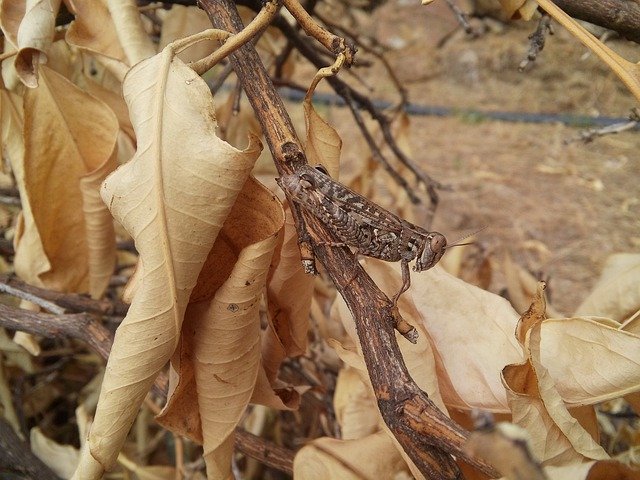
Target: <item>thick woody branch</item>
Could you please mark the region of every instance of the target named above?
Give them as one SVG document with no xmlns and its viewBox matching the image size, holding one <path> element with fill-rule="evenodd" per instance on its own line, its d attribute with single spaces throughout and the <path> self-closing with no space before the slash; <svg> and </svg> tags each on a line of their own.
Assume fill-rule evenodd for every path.
<svg viewBox="0 0 640 480">
<path fill-rule="evenodd" d="M 553 0 L 554 3 L 572 17 L 592 23 L 615 31 L 627 39 L 640 44 L 640 1 L 636 0 Z"/>
<path fill-rule="evenodd" d="M 459 478 L 460 472 L 448 452 L 455 453 L 486 473 L 496 474 L 488 464 L 466 457 L 462 449 L 467 433 L 442 413 L 417 386 L 410 377 L 401 355 L 395 336 L 393 316 L 389 299 L 384 295 L 358 263 L 354 255 L 347 249 L 330 247 L 316 244 L 315 252 L 347 303 L 353 315 L 367 365 L 383 417 L 417 467 L 430 478 L 445 479 Z M 229 57 L 260 122 L 279 171 L 288 172 L 305 163 L 306 159 L 284 106 L 253 46 L 245 45 Z M 233 32 L 242 29 L 242 23 L 235 6 L 230 0 L 201 0 L 200 4 L 207 13 L 214 27 Z M 330 238 L 330 233 L 314 218 L 308 218 L 314 240 Z M 411 425 L 409 416 L 404 411 L 408 409 L 417 412 L 424 423 L 423 431 L 418 431 Z M 433 432 L 424 437 L 424 430 Z"/>
</svg>

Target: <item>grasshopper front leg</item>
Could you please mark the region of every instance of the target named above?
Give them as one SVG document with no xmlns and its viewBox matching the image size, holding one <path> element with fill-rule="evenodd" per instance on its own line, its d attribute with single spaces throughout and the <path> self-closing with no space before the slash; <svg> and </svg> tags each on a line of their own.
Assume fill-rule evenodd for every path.
<svg viewBox="0 0 640 480">
<path fill-rule="evenodd" d="M 400 296 L 406 291 L 407 291 L 410 286 L 411 279 L 410 276 L 409 261 L 405 259 L 401 259 L 401 265 L 402 277 L 403 283 L 400 289 L 394 296 L 392 300 L 392 305 L 395 309 Z"/>
</svg>

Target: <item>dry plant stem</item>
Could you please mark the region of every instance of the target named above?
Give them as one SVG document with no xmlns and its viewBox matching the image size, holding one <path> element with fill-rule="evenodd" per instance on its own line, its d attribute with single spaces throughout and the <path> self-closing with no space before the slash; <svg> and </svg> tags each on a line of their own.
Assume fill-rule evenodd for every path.
<svg viewBox="0 0 640 480">
<path fill-rule="evenodd" d="M 251 434 L 244 430 L 236 429 L 235 436 L 235 440 L 236 446 L 240 448 L 243 453 L 271 467 L 293 476 L 293 461 L 294 455 L 292 451 L 277 445 L 274 443 Z"/>
<path fill-rule="evenodd" d="M 59 480 L 59 477 L 52 471 L 37 457 L 31 451 L 28 445 L 17 436 L 8 422 L 0 418 L 0 478 L 26 478 L 42 480 Z"/>
<path fill-rule="evenodd" d="M 571 16 L 578 19 L 590 22 L 615 31 L 624 37 L 637 43 L 640 43 L 640 2 L 628 0 L 553 0 L 555 4 Z"/>
<path fill-rule="evenodd" d="M 65 314 L 58 315 L 36 312 L 0 304 L 0 326 L 14 330 L 25 331 L 30 333 L 47 337 L 61 339 L 72 338 L 80 340 L 86 343 L 104 359 L 108 357 L 112 342 L 112 334 L 94 317 L 87 313 Z"/>
<path fill-rule="evenodd" d="M 568 144 L 575 142 L 591 143 L 596 138 L 619 133 L 637 128 L 640 122 L 632 120 L 630 122 L 618 123 L 597 129 L 590 129 L 579 132 L 581 133 L 576 138 L 567 140 L 563 143 Z"/>
<path fill-rule="evenodd" d="M 29 301 L 41 306 L 46 309 L 55 313 L 66 311 L 94 313 L 109 316 L 125 316 L 128 309 L 128 305 L 122 302 L 105 300 L 96 300 L 89 297 L 77 294 L 69 294 L 57 292 L 33 286 L 26 283 L 11 275 L 0 275 L 0 292 L 4 292 Z"/>
<path fill-rule="evenodd" d="M 551 24 L 551 18 L 548 14 L 543 13 L 540 19 L 537 27 L 534 33 L 529 36 L 530 42 L 529 50 L 526 59 L 521 62 L 518 68 L 520 72 L 524 71 L 528 64 L 535 61 L 538 55 L 543 49 L 545 45 L 546 37 L 547 33 L 551 35 L 554 33 Z"/>
<path fill-rule="evenodd" d="M 321 27 L 307 12 L 300 4 L 297 0 L 283 0 L 284 6 L 293 16 L 306 33 L 317 40 L 328 50 L 336 55 L 343 54 L 346 66 L 348 67 L 352 64 L 356 50 L 355 46 L 347 41 L 343 38 L 337 36 Z"/>
<path fill-rule="evenodd" d="M 433 216 L 439 199 L 435 188 L 444 188 L 441 184 L 435 181 L 401 151 L 393 137 L 389 120 L 387 116 L 376 108 L 368 97 L 359 93 L 337 77 L 333 76 L 326 79 L 337 94 L 347 101 L 348 95 L 363 109 L 369 112 L 379 125 L 383 134 L 383 138 L 399 161 L 407 167 L 413 173 L 417 180 L 425 185 L 432 203 L 429 208 L 429 215 Z M 273 24 L 291 41 L 304 57 L 318 68 L 323 68 L 322 60 L 317 54 L 283 18 L 277 16 Z"/>
<path fill-rule="evenodd" d="M 280 4 L 278 0 L 270 0 L 264 4 L 264 6 L 258 13 L 254 19 L 242 31 L 223 40 L 223 45 L 210 55 L 203 59 L 191 64 L 191 68 L 199 74 L 206 72 L 215 65 L 222 59 L 227 57 L 231 53 L 249 41 L 267 27 L 279 10 Z"/>
<path fill-rule="evenodd" d="M 106 361 L 113 342 L 113 334 L 101 324 L 97 318 L 87 313 L 55 315 L 30 311 L 5 305 L 0 303 L 0 327 L 27 332 L 49 338 L 65 339 L 72 338 L 79 340 L 87 344 Z M 240 451 L 263 462 L 270 467 L 290 473 L 292 469 L 294 453 L 290 451 L 249 433 L 241 429 L 237 429 L 236 445 Z M 153 389 L 155 395 L 165 401 L 168 389 L 168 376 L 164 371 L 157 376 Z M 33 478 L 48 478 L 43 476 L 36 476 Z"/>
<path fill-rule="evenodd" d="M 390 107 L 393 109 L 399 109 L 408 103 L 408 98 L 407 91 L 402 84 L 382 51 L 385 47 L 379 43 L 377 39 L 373 37 L 368 37 L 362 38 L 362 36 L 346 27 L 337 24 L 324 17 L 318 13 L 314 14 L 327 26 L 334 30 L 339 32 L 344 36 L 350 37 L 358 46 L 358 48 L 376 57 L 381 62 L 395 87 L 398 91 L 400 98 L 397 107 Z M 372 46 L 367 45 L 366 41 L 371 42 Z M 360 59 L 357 64 L 360 65 Z"/>
<path fill-rule="evenodd" d="M 379 162 L 396 183 L 404 189 L 412 203 L 416 204 L 420 202 L 420 200 L 404 178 L 391 166 L 386 158 L 382 153 L 371 133 L 367 127 L 361 114 L 349 94 L 345 99 L 348 106 L 372 153 L 374 159 Z"/>
<path fill-rule="evenodd" d="M 468 20 L 468 15 L 462 11 L 456 3 L 452 0 L 445 0 L 449 8 L 454 14 L 458 22 L 464 30 L 468 35 L 475 35 L 476 33 L 473 28 L 470 24 Z"/>
<path fill-rule="evenodd" d="M 316 88 L 318 84 L 323 78 L 327 78 L 336 75 L 339 70 L 344 65 L 346 58 L 344 54 L 340 53 L 337 57 L 333 65 L 319 69 L 311 83 L 308 89 L 305 97 L 305 101 L 310 101 Z"/>
<path fill-rule="evenodd" d="M 347 248 L 336 248 L 318 244 L 314 250 L 347 303 L 354 317 L 365 359 L 384 420 L 421 472 L 433 479 L 450 479 L 459 478 L 460 473 L 452 457 L 442 452 L 454 453 L 486 473 L 495 474 L 490 466 L 477 460 L 466 457 L 462 449 L 467 433 L 442 413 L 417 386 L 410 377 L 402 359 L 395 335 L 390 302 L 361 267 L 352 253 Z M 253 46 L 245 45 L 229 57 L 260 122 L 279 171 L 288 172 L 305 163 L 305 157 L 285 108 Z M 235 6 L 230 0 L 201 0 L 200 4 L 207 13 L 214 27 L 234 32 L 242 29 L 242 23 Z M 425 430 L 435 429 L 436 435 L 417 433 L 404 411 L 412 405 L 411 411 L 419 411 Z M 334 240 L 318 219 L 310 218 L 311 233 L 315 241 Z"/>
</svg>

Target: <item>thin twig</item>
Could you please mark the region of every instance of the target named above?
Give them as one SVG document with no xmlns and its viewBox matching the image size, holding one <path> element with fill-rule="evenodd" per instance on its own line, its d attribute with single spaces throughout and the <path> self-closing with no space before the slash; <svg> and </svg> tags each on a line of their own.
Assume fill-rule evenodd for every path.
<svg viewBox="0 0 640 480">
<path fill-rule="evenodd" d="M 335 92 L 345 100 L 349 96 L 363 109 L 367 111 L 379 125 L 383 133 L 383 138 L 399 161 L 403 164 L 413 173 L 417 180 L 425 186 L 431 200 L 430 215 L 434 212 L 438 202 L 438 197 L 436 189 L 444 189 L 443 185 L 433 179 L 404 154 L 397 144 L 391 132 L 389 118 L 375 107 L 370 99 L 355 90 L 338 78 L 333 76 L 327 78 Z M 281 17 L 276 17 L 273 24 L 284 33 L 295 45 L 302 55 L 319 68 L 323 67 L 321 60 L 293 28 Z"/>
<path fill-rule="evenodd" d="M 84 295 L 62 293 L 51 290 L 41 288 L 30 285 L 11 275 L 0 275 L 0 291 L 1 291 L 32 302 L 53 313 L 78 312 L 84 312 L 110 316 L 119 316 L 124 317 L 128 310 L 128 305 L 120 301 L 96 300 Z"/>
<path fill-rule="evenodd" d="M 636 120 L 631 120 L 628 122 L 619 123 L 596 129 L 589 129 L 581 131 L 578 136 L 564 141 L 565 145 L 577 142 L 589 143 L 600 137 L 619 133 L 637 128 L 640 124 L 640 122 Z"/>
<path fill-rule="evenodd" d="M 283 0 L 284 5 L 297 21 L 306 33 L 317 40 L 328 50 L 336 56 L 342 54 L 344 57 L 345 64 L 348 68 L 353 62 L 356 50 L 353 44 L 321 27 L 300 4 L 297 0 Z"/>
<path fill-rule="evenodd" d="M 472 26 L 469 22 L 469 16 L 459 8 L 457 4 L 452 0 L 446 0 L 447 5 L 454 14 L 458 22 L 468 36 L 477 37 L 478 33 Z"/>
<path fill-rule="evenodd" d="M 365 123 L 360 112 L 350 96 L 347 95 L 346 100 L 355 120 L 370 148 L 373 158 L 380 163 L 390 176 L 402 187 L 409 197 L 412 203 L 416 204 L 420 202 L 420 200 L 404 178 L 391 166 L 386 158 L 382 153 Z"/>
<path fill-rule="evenodd" d="M 543 12 L 536 29 L 528 38 L 530 39 L 530 44 L 527 56 L 519 65 L 518 70 L 522 73 L 528 65 L 536 60 L 538 55 L 544 49 L 547 34 L 552 35 L 554 34 L 551 22 L 551 17 L 545 12 Z"/>
<path fill-rule="evenodd" d="M 393 84 L 398 92 L 400 99 L 397 106 L 391 109 L 399 109 L 408 103 L 408 94 L 406 89 L 395 73 L 395 69 L 390 65 L 383 52 L 386 48 L 376 38 L 368 36 L 364 37 L 344 26 L 336 24 L 317 12 L 315 15 L 326 25 L 332 29 L 339 32 L 344 36 L 349 37 L 353 42 L 357 44 L 359 48 L 375 57 L 381 62 Z M 357 65 L 362 65 L 362 60 L 358 58 Z M 366 44 L 370 41 L 371 45 Z"/>
</svg>

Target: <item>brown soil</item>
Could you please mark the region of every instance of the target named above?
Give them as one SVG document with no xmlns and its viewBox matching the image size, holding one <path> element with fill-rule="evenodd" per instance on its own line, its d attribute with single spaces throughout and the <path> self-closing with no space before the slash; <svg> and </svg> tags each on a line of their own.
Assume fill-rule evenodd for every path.
<svg viewBox="0 0 640 480">
<path fill-rule="evenodd" d="M 592 144 L 563 142 L 577 136 L 581 130 L 557 124 L 509 123 L 452 116 L 444 118 L 411 117 L 410 143 L 413 155 L 430 175 L 454 189 L 443 192 L 433 227 L 454 239 L 458 233 L 488 225 L 479 238 L 497 265 L 506 249 L 512 253 L 517 263 L 550 279 L 550 290 L 554 307 L 569 315 L 592 288 L 610 253 L 637 251 L 640 244 L 640 205 L 638 149 L 638 131 L 596 139 Z M 527 35 L 535 29 L 537 22 L 506 25 L 490 20 L 491 30 L 475 40 L 468 38 L 459 30 L 452 34 L 458 25 L 443 1 L 426 7 L 395 0 L 376 10 L 361 29 L 385 43 L 399 46 L 387 55 L 395 72 L 405 86 L 413 103 L 470 109 L 565 113 L 625 117 L 637 102 L 613 73 L 565 30 L 557 25 L 543 53 L 527 73 L 519 73 L 518 66 L 528 50 Z M 371 97 L 395 100 L 393 85 L 376 66 L 362 74 L 365 83 L 372 86 Z M 334 108 L 327 114 L 345 140 L 360 137 L 347 110 Z M 634 62 L 640 58 L 640 46 L 623 40 L 612 40 L 607 44 Z M 348 164 L 362 158 L 363 144 L 359 141 L 345 141 L 343 160 Z M 499 291 L 505 284 L 497 270 L 491 290 Z"/>
</svg>

